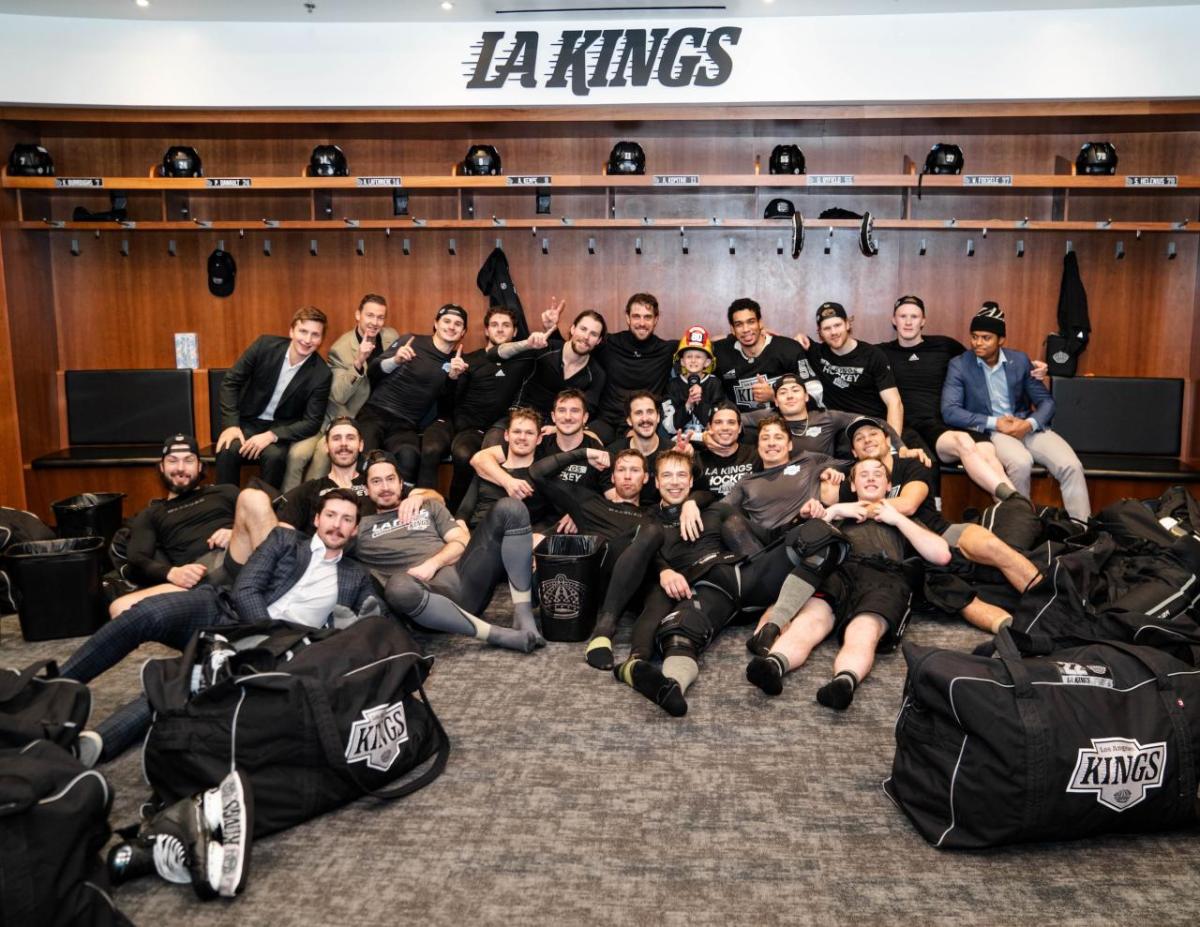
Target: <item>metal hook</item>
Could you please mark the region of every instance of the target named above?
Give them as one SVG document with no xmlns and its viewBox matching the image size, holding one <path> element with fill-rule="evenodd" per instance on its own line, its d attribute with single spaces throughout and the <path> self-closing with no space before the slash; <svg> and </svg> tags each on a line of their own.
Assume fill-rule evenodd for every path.
<svg viewBox="0 0 1200 927">
<path fill-rule="evenodd" d="M 310 239 L 310 254 L 314 257 L 318 256 L 318 241 L 315 239 Z"/>
<path fill-rule="evenodd" d="M 122 239 L 120 245 L 120 252 L 123 257 L 129 257 L 129 239 Z"/>
<path fill-rule="evenodd" d="M 548 238 L 542 238 L 541 245 L 541 250 L 544 256 L 549 254 L 549 242 Z"/>
<path fill-rule="evenodd" d="M 1073 251 L 1073 242 L 1070 240 L 1066 240 L 1065 253 L 1068 254 Z"/>
<path fill-rule="evenodd" d="M 407 256 L 411 254 L 410 240 L 407 238 L 402 239 L 402 250 L 404 255 Z"/>
<path fill-rule="evenodd" d="M 927 243 L 926 239 L 921 239 L 920 242 L 918 252 L 919 256 L 925 256 L 927 252 Z"/>
<path fill-rule="evenodd" d="M 638 236 L 635 240 L 635 252 L 638 256 L 642 254 L 642 238 Z"/>
<path fill-rule="evenodd" d="M 681 248 L 682 254 L 686 255 L 689 254 L 689 245 L 688 238 L 685 236 L 681 238 Z"/>
<path fill-rule="evenodd" d="M 217 250 L 225 251 L 225 239 L 219 239 L 217 245 Z"/>
<path fill-rule="evenodd" d="M 1167 260 L 1174 260 L 1177 255 L 1176 247 L 1176 243 L 1173 241 L 1168 244 L 1167 255 Z"/>
<path fill-rule="evenodd" d="M 593 237 L 589 237 L 587 243 L 587 248 L 589 255 L 595 255 L 595 240 Z"/>
<path fill-rule="evenodd" d="M 361 238 L 357 239 L 356 248 L 356 254 L 359 256 L 365 256 L 365 240 Z"/>
<path fill-rule="evenodd" d="M 72 255 L 77 257 L 80 256 L 81 252 L 79 244 L 79 239 L 71 239 L 70 252 Z"/>
<path fill-rule="evenodd" d="M 502 239 L 496 237 L 494 244 L 495 248 L 498 249 L 503 250 Z"/>
<path fill-rule="evenodd" d="M 1016 257 L 1021 259 L 1024 255 L 1025 251 L 1025 243 L 1023 239 L 1017 241 L 1016 246 Z"/>
<path fill-rule="evenodd" d="M 823 250 L 826 255 L 830 254 L 831 252 L 833 237 L 833 227 L 829 226 L 828 231 Z"/>
<path fill-rule="evenodd" d="M 272 253 L 272 245 L 270 239 L 264 239 L 263 244 L 263 253 L 265 257 L 270 257 Z"/>
<path fill-rule="evenodd" d="M 1125 255 L 1125 249 L 1123 241 L 1117 241 L 1115 248 L 1115 259 L 1120 260 L 1124 259 Z"/>
<path fill-rule="evenodd" d="M 975 253 L 975 244 L 973 239 L 968 238 L 966 244 L 966 255 L 969 257 L 973 257 Z"/>
<path fill-rule="evenodd" d="M 783 238 L 777 238 L 776 247 L 777 255 L 782 255 L 784 252 L 784 245 Z"/>
<path fill-rule="evenodd" d="M 170 238 L 167 245 L 167 252 L 169 256 L 173 257 L 177 257 L 176 240 Z"/>
<path fill-rule="evenodd" d="M 730 255 L 736 255 L 736 248 L 735 241 L 731 236 L 728 240 L 728 250 Z"/>
<path fill-rule="evenodd" d="M 457 255 L 457 244 L 455 238 L 450 238 L 448 242 L 448 251 L 450 255 Z"/>
</svg>

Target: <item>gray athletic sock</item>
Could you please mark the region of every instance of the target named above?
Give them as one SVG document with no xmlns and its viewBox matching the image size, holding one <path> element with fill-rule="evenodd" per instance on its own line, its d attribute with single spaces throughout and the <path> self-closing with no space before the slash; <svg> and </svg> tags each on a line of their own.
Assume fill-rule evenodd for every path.
<svg viewBox="0 0 1200 927">
<path fill-rule="evenodd" d="M 786 675 L 791 669 L 789 660 L 783 653 L 776 651 L 769 654 L 766 659 L 775 661 L 779 667 L 781 676 Z"/>
<path fill-rule="evenodd" d="M 995 489 L 994 494 L 997 499 L 1002 502 L 1014 495 L 1019 495 L 1018 491 L 1008 482 L 1000 482 Z"/>
<path fill-rule="evenodd" d="M 698 663 L 690 657 L 679 655 L 665 657 L 662 666 L 662 672 L 664 676 L 678 681 L 681 692 L 685 693 L 698 676 L 699 670 Z"/>
<path fill-rule="evenodd" d="M 527 531 L 505 535 L 501 542 L 501 558 L 507 574 L 514 613 L 514 624 L 516 628 L 534 633 L 536 646 L 543 646 L 545 641 L 538 631 L 536 620 L 532 607 L 531 587 L 532 583 L 532 565 L 531 532 Z"/>
<path fill-rule="evenodd" d="M 797 613 L 809 601 L 816 589 L 808 581 L 791 572 L 784 580 L 775 603 L 771 608 L 768 621 L 783 630 Z"/>
<path fill-rule="evenodd" d="M 447 632 L 468 635 L 500 647 L 528 652 L 532 651 L 535 645 L 534 634 L 525 629 L 499 627 L 488 623 L 464 611 L 448 598 L 440 594 L 430 592 L 422 608 L 409 613 L 409 617 L 422 627 Z"/>
</svg>

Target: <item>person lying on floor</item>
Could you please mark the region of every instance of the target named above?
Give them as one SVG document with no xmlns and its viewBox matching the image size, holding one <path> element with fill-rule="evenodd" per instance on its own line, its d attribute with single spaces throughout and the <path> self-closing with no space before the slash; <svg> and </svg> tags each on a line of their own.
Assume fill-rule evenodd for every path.
<svg viewBox="0 0 1200 927">
<path fill-rule="evenodd" d="M 231 592 L 211 585 L 199 585 L 189 590 L 146 598 L 132 606 L 123 616 L 102 626 L 62 665 L 61 676 L 88 683 L 144 643 L 153 641 L 183 650 L 197 631 L 227 624 L 252 623 L 278 619 L 319 627 L 330 624 L 335 606 L 344 606 L 359 614 L 384 612 L 372 598 L 376 591 L 363 566 L 342 555 L 347 544 L 356 533 L 359 520 L 359 501 L 351 490 L 337 488 L 325 494 L 314 519 L 315 535 L 310 538 L 290 528 L 277 527 L 270 531 L 242 567 Z M 113 758 L 140 739 L 150 722 L 150 708 L 141 696 L 81 737 L 80 758 L 88 765 Z"/>
<path fill-rule="evenodd" d="M 932 564 L 949 564 L 951 553 L 946 541 L 885 501 L 890 484 L 886 467 L 878 460 L 865 458 L 852 466 L 850 479 L 858 498 L 856 502 L 836 503 L 826 510 L 823 518 L 839 527 L 851 547 L 845 561 L 822 584 L 820 594 L 810 595 L 796 611 L 788 601 L 790 590 L 785 584 L 773 610 L 794 615 L 765 657 L 755 656 L 745 670 L 748 680 L 769 695 L 781 694 L 784 675 L 804 664 L 813 649 L 835 631 L 841 645 L 835 658 L 833 678 L 816 691 L 818 703 L 842 711 L 850 706 L 857 688 L 871 671 L 877 651 L 893 649 L 902 638 L 909 618 L 912 593 L 903 568 L 904 559 L 915 555 Z"/>
<path fill-rule="evenodd" d="M 496 646 L 528 653 L 546 643 L 538 631 L 531 603 L 532 549 L 529 512 L 520 501 L 507 497 L 498 499 L 473 533 L 455 520 L 440 500 L 423 497 L 419 510 L 410 518 L 399 513 L 403 484 L 395 458 L 384 450 L 368 454 L 366 476 L 369 496 L 377 513 L 364 518 L 352 554 L 380 584 L 387 605 L 422 628 L 471 636 Z M 514 627 L 493 625 L 478 617 L 489 603 L 498 582 L 507 577 L 514 610 Z"/>
<path fill-rule="evenodd" d="M 662 541 L 654 555 L 658 584 L 652 589 L 635 624 L 629 658 L 614 669 L 614 676 L 678 718 L 687 712 L 686 692 L 699 675 L 699 658 L 712 640 L 744 610 L 760 609 L 773 602 L 785 578 L 798 570 L 818 585 L 825 574 L 812 572 L 793 545 L 802 527 L 792 527 L 784 538 L 748 558 L 731 552 L 722 542 L 722 513 L 713 505 L 701 512 L 702 527 L 697 536 L 681 526 L 682 508 L 692 490 L 693 476 L 691 456 L 673 449 L 657 455 L 656 478 L 661 499 L 654 511 Z M 817 519 L 824 512 L 814 499 L 802 509 Z M 657 650 L 664 656 L 661 669 L 651 662 Z"/>
</svg>

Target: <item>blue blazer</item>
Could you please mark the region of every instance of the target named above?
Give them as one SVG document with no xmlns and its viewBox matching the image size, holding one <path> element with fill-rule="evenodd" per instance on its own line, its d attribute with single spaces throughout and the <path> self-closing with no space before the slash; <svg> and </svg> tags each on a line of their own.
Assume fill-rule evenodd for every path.
<svg viewBox="0 0 1200 927">
<path fill-rule="evenodd" d="M 987 419 L 994 414 L 984 374 L 973 352 L 968 350 L 950 361 L 943 387 L 941 402 L 942 417 L 946 424 L 953 428 L 989 433 Z M 1006 359 L 1005 374 L 1015 417 L 1032 418 L 1038 423 L 1039 430 L 1047 430 L 1053 417 L 1055 406 L 1051 394 L 1042 383 L 1031 375 L 1031 361 L 1025 353 L 1007 348 L 1002 348 Z"/>
</svg>

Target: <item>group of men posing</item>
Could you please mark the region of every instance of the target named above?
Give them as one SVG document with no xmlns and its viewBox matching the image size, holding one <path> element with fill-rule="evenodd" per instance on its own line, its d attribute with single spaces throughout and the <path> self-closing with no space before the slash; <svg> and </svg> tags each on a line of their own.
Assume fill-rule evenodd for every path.
<svg viewBox="0 0 1200 927">
<path fill-rule="evenodd" d="M 903 634 L 915 588 L 913 561 L 935 570 L 959 561 L 991 566 L 1020 592 L 1041 577 L 1030 561 L 982 526 L 946 523 L 937 511 L 934 460 L 961 460 L 969 475 L 1002 505 L 1032 511 L 1027 498 L 1031 461 L 1043 462 L 1059 478 L 1069 513 L 1086 519 L 1089 505 L 1078 459 L 1048 427 L 1054 404 L 1023 353 L 1004 348 L 1004 313 L 987 303 L 971 322 L 971 352 L 949 338 L 923 336 L 925 309 L 918 297 L 904 296 L 894 306 L 895 342 L 877 347 L 855 340 L 844 307 L 827 302 L 817 310 L 818 341 L 770 334 L 753 299 L 738 299 L 727 310 L 731 334 L 715 344 L 696 326 L 677 343 L 657 336 L 658 300 L 638 293 L 626 303 L 627 330 L 607 335 L 605 319 L 591 309 L 577 315 L 564 339 L 557 330 L 564 303 L 553 302 L 531 333 L 520 311 L 493 306 L 483 319 L 488 347 L 463 355 L 467 311 L 451 304 L 437 310 L 431 336 L 387 329 L 385 299 L 368 294 L 324 363 L 317 353 L 326 319 L 315 307 L 296 312 L 288 338 L 259 337 L 224 378 L 215 484 L 206 484 L 195 438 L 181 434 L 166 439 L 160 469 L 168 493 L 134 518 L 125 575 L 143 588 L 112 603 L 113 620 L 84 644 L 63 668 L 64 675 L 88 681 L 148 639 L 182 648 L 198 628 L 282 618 L 319 627 L 378 613 L 402 616 L 420 628 L 464 634 L 527 653 L 544 644 L 532 609 L 532 550 L 541 534 L 579 532 L 604 539 L 603 599 L 585 659 L 681 716 L 704 649 L 723 628 L 748 614 L 757 619 L 746 677 L 769 695 L 835 629 L 842 643 L 831 679 L 816 691 L 822 705 L 846 709 L 879 649 L 894 646 Z M 149 720 L 145 703 L 135 700 L 86 739 L 106 759 L 134 742 Z M 1008 620 L 1007 611 L 968 589 L 936 604 L 991 632 Z M 501 581 L 507 581 L 515 614 L 510 628 L 480 618 Z M 636 613 L 629 658 L 615 662 L 612 639 L 624 613 Z M 267 486 L 237 490 L 241 464 L 259 459 Z M 455 471 L 447 499 L 436 490 L 437 467 L 449 450 Z"/>
</svg>

